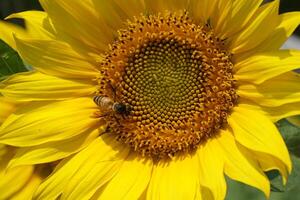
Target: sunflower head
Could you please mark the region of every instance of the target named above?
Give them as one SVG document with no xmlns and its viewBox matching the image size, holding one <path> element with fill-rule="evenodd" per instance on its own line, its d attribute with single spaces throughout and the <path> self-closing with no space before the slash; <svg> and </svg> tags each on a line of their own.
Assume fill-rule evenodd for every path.
<svg viewBox="0 0 300 200">
<path fill-rule="evenodd" d="M 131 108 L 130 114 L 124 118 L 116 115 L 108 115 L 107 119 L 111 133 L 116 135 L 117 139 L 131 146 L 134 150 L 139 152 L 143 155 L 158 157 L 173 156 L 180 152 L 188 152 L 196 149 L 199 144 L 216 135 L 227 122 L 227 117 L 237 101 L 236 87 L 233 75 L 233 66 L 230 53 L 226 50 L 224 42 L 216 36 L 208 24 L 196 24 L 189 16 L 187 11 L 173 13 L 167 12 L 154 15 L 136 17 L 134 21 L 129 21 L 126 28 L 119 30 L 119 37 L 110 47 L 101 65 L 98 93 L 103 96 L 108 96 Z"/>
</svg>

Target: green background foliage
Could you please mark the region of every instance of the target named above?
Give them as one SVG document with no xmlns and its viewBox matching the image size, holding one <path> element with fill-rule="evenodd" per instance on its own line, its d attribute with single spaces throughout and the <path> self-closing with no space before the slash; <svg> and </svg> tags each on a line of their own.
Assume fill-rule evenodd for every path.
<svg viewBox="0 0 300 200">
<path fill-rule="evenodd" d="M 6 78 L 8 76 L 19 72 L 23 72 L 27 71 L 27 69 L 23 63 L 19 55 L 12 49 L 2 41 L 0 39 L 0 80 L 2 80 Z"/>
<path fill-rule="evenodd" d="M 286 185 L 282 186 L 282 180 L 277 171 L 268 172 L 267 174 L 271 182 L 271 188 L 272 190 L 270 200 L 295 200 L 300 199 L 300 128 L 284 119 L 280 121 L 276 124 L 282 135 L 288 147 L 293 163 L 293 169 Z M 13 74 L 21 72 L 28 71 L 29 67 L 26 67 L 18 54 L 1 40 L 0 41 L 0 81 Z M 227 177 L 228 189 L 226 200 L 264 200 L 265 198 L 262 192 L 261 192 L 256 189 L 241 183 L 231 180 Z M 37 0 L 29 0 L 25 1 L 15 0 L 0 0 L 0 17 L 3 18 L 11 13 L 25 10 L 36 9 L 42 9 L 38 3 Z M 281 0 L 281 12 L 300 10 L 300 0 Z M 300 35 L 300 31 L 296 32 Z"/>
</svg>

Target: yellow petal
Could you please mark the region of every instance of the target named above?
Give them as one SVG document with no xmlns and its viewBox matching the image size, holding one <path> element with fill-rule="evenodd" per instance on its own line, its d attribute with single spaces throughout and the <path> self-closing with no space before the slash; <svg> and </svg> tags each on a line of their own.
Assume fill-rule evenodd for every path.
<svg viewBox="0 0 300 200">
<path fill-rule="evenodd" d="M 44 38 L 49 38 L 53 37 L 54 31 L 51 24 L 47 17 L 47 14 L 43 12 L 37 11 L 25 11 L 27 12 L 16 13 L 9 16 L 5 19 L 20 18 L 25 19 L 26 29 L 14 24 L 3 21 L 0 21 L 0 39 L 1 39 L 14 49 L 17 50 L 16 47 L 14 36 L 15 35 L 21 38 L 35 38 L 39 39 Z"/>
<path fill-rule="evenodd" d="M 246 81 L 257 84 L 260 84 L 265 81 L 272 78 L 284 73 L 295 69 L 300 68 L 300 51 L 294 50 L 279 50 L 277 51 L 267 52 L 254 55 L 246 59 L 241 61 L 235 65 L 236 71 L 234 76 L 237 80 Z"/>
<path fill-rule="evenodd" d="M 77 155 L 65 160 L 56 168 L 55 172 L 40 185 L 35 195 L 34 199 L 56 199 L 59 195 L 63 193 L 63 199 L 88 199 L 102 186 L 114 176 L 122 165 L 128 153 L 127 149 L 122 148 L 123 146 L 116 142 L 114 137 L 103 135 L 103 137 L 94 140 L 88 147 L 81 151 Z"/>
<path fill-rule="evenodd" d="M 133 20 L 134 16 L 138 17 L 141 13 L 145 12 L 145 6 L 143 0 L 128 0 L 124 1 L 114 0 L 93 0 L 94 5 L 99 14 L 99 17 L 103 18 L 104 23 L 111 27 L 114 31 L 115 29 L 115 34 L 116 34 L 118 30 L 124 27 L 126 20 Z"/>
<path fill-rule="evenodd" d="M 7 166 L 9 162 L 14 155 L 15 151 L 15 148 L 2 144 L 0 144 L 0 175 L 5 173 L 7 169 Z"/>
<path fill-rule="evenodd" d="M 215 32 L 219 34 L 217 35 L 221 38 L 227 38 L 244 28 L 247 23 L 248 23 L 250 19 L 261 4 L 263 0 L 250 0 L 252 1 L 246 0 L 241 0 L 237 1 L 233 1 L 231 9 L 226 14 L 223 18 L 222 22 L 221 19 L 215 28 Z"/>
<path fill-rule="evenodd" d="M 36 72 L 27 72 L 25 73 L 20 73 L 13 75 L 4 81 L 0 82 L 0 92 L 5 96 L 9 98 L 14 99 L 18 101 L 25 101 L 58 100 L 63 100 L 78 97 L 85 96 L 89 96 L 93 94 L 96 90 L 95 86 L 93 86 L 91 82 L 78 79 L 64 79 L 53 76 L 49 76 L 42 73 Z"/>
<path fill-rule="evenodd" d="M 281 119 L 296 115 L 300 114 L 300 102 L 285 104 L 281 106 L 275 107 L 271 107 L 261 106 L 253 102 L 245 100 L 246 99 L 240 98 L 240 104 L 243 104 L 243 106 L 261 113 L 262 114 L 268 116 L 270 120 L 274 123 L 280 120 Z"/>
<path fill-rule="evenodd" d="M 0 173 L 0 199 L 9 199 L 10 196 L 21 189 L 27 182 L 29 179 L 33 171 L 33 167 L 31 166 L 21 166 L 23 167 L 18 167 L 8 170 L 4 172 Z"/>
<path fill-rule="evenodd" d="M 291 163 L 288 151 L 284 142 L 279 132 L 276 127 L 269 118 L 258 112 L 240 104 L 239 106 L 235 107 L 231 115 L 228 120 L 229 124 L 233 131 L 236 140 L 241 144 L 251 150 L 264 153 L 276 158 L 286 165 L 287 171 L 291 172 Z"/>
<path fill-rule="evenodd" d="M 42 180 L 41 179 L 39 176 L 33 175 L 23 188 L 15 194 L 9 199 L 14 200 L 27 200 L 32 199 L 33 195 L 35 191 L 38 187 Z"/>
<path fill-rule="evenodd" d="M 287 180 L 289 174 L 284 163 L 275 157 L 268 154 L 263 153 L 259 152 L 254 152 L 250 150 L 253 155 L 257 161 L 258 161 L 260 166 L 264 171 L 277 170 L 279 171 L 281 175 L 283 180 L 283 184 L 286 184 Z"/>
<path fill-rule="evenodd" d="M 129 199 L 127 200 L 134 199 L 138 199 L 147 187 L 148 184 L 151 177 L 153 162 L 149 159 L 144 159 L 140 158 L 137 154 L 132 153 L 126 160 L 123 164 L 116 176 L 110 181 L 103 191 L 99 199 L 104 199 L 102 200 L 111 199 L 118 200 Z"/>
<path fill-rule="evenodd" d="M 278 50 L 291 35 L 298 26 L 300 22 L 300 12 L 288 12 L 290 13 L 285 13 L 278 16 L 279 20 L 277 21 L 279 21 L 277 26 L 263 42 L 254 49 L 249 51 L 250 52 L 242 53 L 241 55 L 237 55 L 236 58 L 242 57 L 246 58 L 250 56 L 259 52 L 263 52 L 270 51 Z"/>
<path fill-rule="evenodd" d="M 120 154 L 116 156 L 111 154 L 104 156 L 96 163 L 90 164 L 86 164 L 80 168 L 68 184 L 64 191 L 63 190 L 62 199 L 67 199 L 71 200 L 75 199 L 84 200 L 89 200 L 97 191 L 100 188 L 110 181 L 118 172 L 123 163 L 129 151 L 125 151 L 121 153 L 117 152 Z M 116 158 L 109 159 L 114 156 Z"/>
<path fill-rule="evenodd" d="M 274 2 L 271 2 L 264 5 L 260 7 L 254 15 L 249 24 L 240 32 L 230 38 L 231 42 L 230 46 L 231 52 L 235 54 L 238 53 L 244 52 L 253 48 L 258 45 L 267 38 L 270 34 L 275 28 L 278 22 L 277 21 L 279 2 L 279 0 L 275 0 Z"/>
<path fill-rule="evenodd" d="M 241 97 L 255 102 L 260 105 L 270 107 L 275 107 L 293 103 L 300 102 L 300 78 L 298 74 L 291 72 L 286 73 L 266 81 L 259 85 L 244 84 L 239 86 L 237 92 Z"/>
<path fill-rule="evenodd" d="M 83 149 L 96 138 L 99 134 L 99 130 L 94 130 L 89 133 L 87 132 L 71 138 L 67 140 L 64 140 L 56 142 L 52 142 L 36 146 L 30 147 L 25 147 L 17 149 L 16 153 L 9 163 L 7 168 L 11 168 L 22 165 L 32 165 L 37 164 L 46 163 L 62 159 L 71 155 Z"/>
<path fill-rule="evenodd" d="M 300 115 L 300 102 L 296 102 L 298 103 L 285 104 L 279 107 L 271 108 L 273 107 L 268 108 L 264 107 L 263 109 L 270 115 L 272 121 L 275 122 L 279 121 L 281 119 L 297 115 Z"/>
<path fill-rule="evenodd" d="M 18 51 L 23 59 L 39 71 L 46 74 L 51 75 L 67 78 L 87 78 L 90 80 L 96 77 L 99 73 L 93 65 L 86 60 L 86 58 L 82 56 L 73 50 L 72 47 L 65 43 L 55 40 L 46 40 L 24 39 L 20 39 L 16 38 L 16 43 Z"/>
<path fill-rule="evenodd" d="M 221 200 L 225 198 L 226 192 L 226 184 L 224 176 L 224 160 L 219 154 L 215 147 L 215 146 L 219 144 L 213 139 L 209 141 L 208 141 L 204 144 L 197 151 L 199 163 L 200 177 L 200 181 L 201 187 L 204 187 L 211 191 L 212 195 L 212 197 L 204 197 L 202 198 L 206 200 L 210 199 Z M 206 193 L 204 192 L 203 196 Z"/>
<path fill-rule="evenodd" d="M 160 161 L 154 166 L 150 183 L 147 193 L 147 199 L 174 199 L 178 200 L 193 199 L 198 195 L 198 191 L 200 188 L 200 180 L 199 169 L 198 156 L 194 155 L 189 156 L 187 155 L 182 158 L 176 158 L 175 160 L 167 161 Z"/>
<path fill-rule="evenodd" d="M 18 109 L 15 113 L 10 115 L 0 128 L 0 143 L 9 144 L 15 146 L 32 146 L 42 144 L 53 141 L 58 141 L 70 138 L 95 128 L 99 120 L 90 116 L 97 110 L 91 98 L 80 98 L 67 101 L 51 102 L 40 102 L 28 104 Z"/>
<path fill-rule="evenodd" d="M 98 14 L 93 5 L 92 0 L 77 1 L 69 0 L 40 0 L 41 5 L 48 14 L 54 25 L 59 37 L 61 37 L 65 40 L 72 44 L 75 48 L 79 49 L 86 48 L 86 50 L 96 53 L 106 52 L 109 44 L 113 41 L 114 37 L 113 32 L 101 19 Z"/>
<path fill-rule="evenodd" d="M 13 101 L 6 99 L 8 98 L 0 97 L 0 127 L 1 125 L 4 121 L 5 121 L 8 116 L 16 110 L 16 105 Z"/>
<path fill-rule="evenodd" d="M 218 148 L 220 156 L 224 156 L 225 162 L 224 170 L 226 175 L 233 179 L 244 183 L 254 187 L 262 191 L 268 199 L 270 192 L 270 187 L 268 179 L 262 171 L 260 167 L 251 157 L 246 157 L 240 150 L 236 144 L 234 138 L 229 131 L 221 131 L 220 137 L 216 138 L 219 144 L 216 148 Z"/>
<path fill-rule="evenodd" d="M 105 187 L 104 186 L 102 187 L 95 192 L 93 196 L 92 196 L 90 200 L 97 200 L 101 197 L 103 190 Z M 142 200 L 146 198 L 140 198 Z"/>
<path fill-rule="evenodd" d="M 41 39 L 49 39 L 54 37 L 55 32 L 48 18 L 48 16 L 45 12 L 39 11 L 27 11 L 23 12 L 17 13 L 12 14 L 5 18 L 8 19 L 19 18 L 24 20 L 27 34 L 26 37 Z M 22 38 L 22 35 L 19 36 Z"/>
<path fill-rule="evenodd" d="M 5 160 L 5 156 L 6 156 L 8 150 L 6 145 L 2 144 L 0 144 L 0 172 L 1 170 L 1 166 L 4 160 Z M 7 163 L 6 161 L 6 163 L 5 166 Z"/>
<path fill-rule="evenodd" d="M 211 26 L 215 28 L 221 26 L 221 24 L 225 22 L 227 17 L 229 16 L 232 11 L 233 1 L 231 0 L 218 0 L 215 5 L 215 7 L 213 11 L 209 17 L 209 21 Z M 210 0 L 206 0 L 208 1 Z"/>
<path fill-rule="evenodd" d="M 144 0 L 146 8 L 146 10 L 150 12 L 151 13 L 162 13 L 166 11 L 170 11 L 172 12 L 180 10 L 186 10 L 188 7 L 188 0 L 163 0 L 165 1 L 157 0 Z"/>
<path fill-rule="evenodd" d="M 192 18 L 196 23 L 201 24 L 207 23 L 207 22 L 214 11 L 217 3 L 219 1 L 215 0 L 201 0 L 203 1 L 195 0 L 190 0 L 189 7 L 188 9 L 191 14 Z"/>
<path fill-rule="evenodd" d="M 14 39 L 14 35 L 23 36 L 27 36 L 27 35 L 26 31 L 22 28 L 18 26 L 7 22 L 1 21 L 0 22 L 0 39 L 4 41 L 6 43 L 11 47 L 16 50 L 16 44 Z"/>
</svg>

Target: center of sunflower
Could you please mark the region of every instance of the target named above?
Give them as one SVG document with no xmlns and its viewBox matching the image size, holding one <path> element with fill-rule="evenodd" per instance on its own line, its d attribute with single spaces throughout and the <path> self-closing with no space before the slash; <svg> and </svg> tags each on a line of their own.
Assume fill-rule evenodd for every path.
<svg viewBox="0 0 300 200">
<path fill-rule="evenodd" d="M 238 98 L 236 93 L 232 70 L 233 66 L 229 55 L 225 50 L 223 42 L 214 36 L 213 30 L 206 26 L 197 25 L 189 18 L 187 13 L 177 13 L 151 16 L 138 18 L 133 22 L 129 22 L 127 29 L 121 30 L 117 41 L 112 45 L 101 66 L 101 75 L 99 79 L 99 95 L 108 97 L 120 104 L 130 107 L 130 112 L 126 114 L 112 112 L 104 117 L 107 122 L 110 133 L 116 135 L 117 139 L 129 145 L 136 151 L 146 156 L 157 157 L 173 156 L 178 153 L 189 152 L 195 149 L 203 142 L 217 134 L 227 121 L 227 117 Z"/>
</svg>

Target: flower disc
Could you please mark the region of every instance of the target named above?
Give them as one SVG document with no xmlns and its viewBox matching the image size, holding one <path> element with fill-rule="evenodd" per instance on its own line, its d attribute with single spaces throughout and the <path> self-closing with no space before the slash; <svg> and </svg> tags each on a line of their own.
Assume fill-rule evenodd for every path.
<svg viewBox="0 0 300 200">
<path fill-rule="evenodd" d="M 130 114 L 124 115 L 115 113 L 105 116 L 111 133 L 116 134 L 117 138 L 127 144 L 143 155 L 154 157 L 160 157 L 173 156 L 178 153 L 191 151 L 208 138 L 213 137 L 226 124 L 228 115 L 235 104 L 238 97 L 236 93 L 232 70 L 233 66 L 230 59 L 230 54 L 226 52 L 223 42 L 216 37 L 209 26 L 195 25 L 186 12 L 173 14 L 168 13 L 138 18 L 133 22 L 129 22 L 127 29 L 119 31 L 119 38 L 111 47 L 102 64 L 101 78 L 99 80 L 99 95 L 110 97 L 115 101 L 130 107 Z"/>
</svg>

